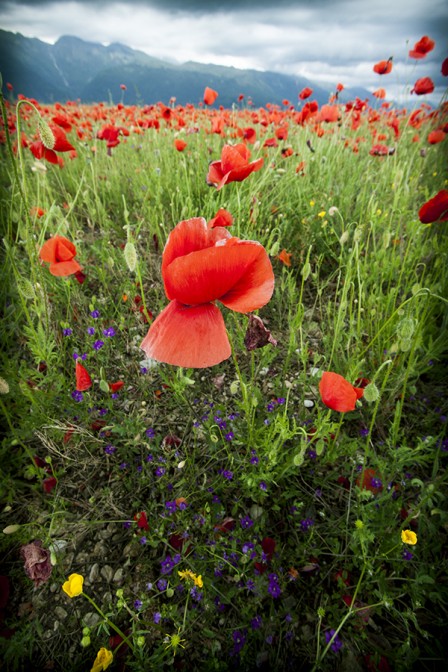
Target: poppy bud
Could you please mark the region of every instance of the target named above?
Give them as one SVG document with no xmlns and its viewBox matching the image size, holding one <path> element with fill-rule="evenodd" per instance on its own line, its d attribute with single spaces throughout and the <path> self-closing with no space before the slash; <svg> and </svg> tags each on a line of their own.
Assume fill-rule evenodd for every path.
<svg viewBox="0 0 448 672">
<path fill-rule="evenodd" d="M 0 394 L 8 394 L 10 389 L 9 386 L 8 382 L 5 379 L 1 378 L 0 379 Z"/>
<path fill-rule="evenodd" d="M 50 127 L 44 119 L 40 116 L 38 123 L 38 131 L 41 141 L 45 148 L 49 149 L 53 149 L 55 145 L 55 138 L 53 133 Z"/>
<path fill-rule="evenodd" d="M 364 394 L 363 396 L 365 400 L 369 403 L 374 402 L 378 400 L 380 396 L 380 393 L 376 385 L 372 382 L 367 385 L 364 389 Z"/>
<path fill-rule="evenodd" d="M 135 271 L 137 264 L 137 256 L 136 249 L 134 243 L 128 241 L 125 246 L 124 253 L 125 260 L 128 267 L 131 272 Z"/>
</svg>

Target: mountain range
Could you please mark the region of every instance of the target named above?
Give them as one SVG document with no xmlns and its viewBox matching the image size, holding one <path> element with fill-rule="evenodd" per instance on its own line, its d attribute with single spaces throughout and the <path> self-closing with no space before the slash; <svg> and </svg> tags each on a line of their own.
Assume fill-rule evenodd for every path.
<svg viewBox="0 0 448 672">
<path fill-rule="evenodd" d="M 54 45 L 16 33 L 0 30 L 0 70 L 3 80 L 4 95 L 7 96 L 6 82 L 11 83 L 15 95 L 22 94 L 43 103 L 64 102 L 68 100 L 79 100 L 86 103 L 102 102 L 117 103 L 123 99 L 126 104 L 149 104 L 159 102 L 168 103 L 171 97 L 175 97 L 177 104 L 184 105 L 188 103 L 196 104 L 202 100 L 204 89 L 207 85 L 220 93 L 215 106 L 231 107 L 241 94 L 252 100 L 254 106 L 261 107 L 269 103 L 281 105 L 285 98 L 296 105 L 298 93 L 305 87 L 313 88 L 313 99 L 321 105 L 327 102 L 331 92 L 302 77 L 264 71 L 238 69 L 230 67 L 192 62 L 176 64 L 158 59 L 119 43 L 115 43 L 105 46 L 99 43 L 87 42 L 72 36 L 62 36 Z M 365 88 L 345 89 L 339 97 L 343 101 L 357 97 L 365 99 L 371 95 Z M 121 89 L 121 85 L 126 85 L 126 92 Z"/>
</svg>

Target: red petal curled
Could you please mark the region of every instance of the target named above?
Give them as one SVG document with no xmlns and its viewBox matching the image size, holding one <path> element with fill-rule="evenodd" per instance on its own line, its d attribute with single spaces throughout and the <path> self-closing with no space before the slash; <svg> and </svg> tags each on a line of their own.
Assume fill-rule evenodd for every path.
<svg viewBox="0 0 448 672">
<path fill-rule="evenodd" d="M 231 354 L 231 350 L 221 313 L 215 305 L 210 303 L 196 306 L 187 306 L 172 300 L 152 324 L 141 345 L 147 356 L 160 362 L 188 368 L 204 368 L 218 364 L 228 358 Z"/>
<path fill-rule="evenodd" d="M 166 268 L 164 278 L 166 291 L 168 298 L 175 299 L 184 304 L 191 305 L 206 303 L 218 299 L 228 307 L 239 312 L 249 312 L 266 304 L 272 296 L 274 284 L 274 278 L 271 264 L 265 249 L 259 243 L 252 241 L 241 241 L 235 237 L 220 241 L 217 245 L 177 258 Z"/>
<path fill-rule="evenodd" d="M 181 221 L 170 233 L 162 255 L 162 276 L 164 280 L 165 290 L 167 292 L 165 277 L 169 266 L 177 257 L 184 257 L 190 253 L 205 249 L 214 246 L 219 240 L 231 237 L 230 233 L 222 227 L 218 227 L 212 230 L 209 230 L 205 219 L 201 217 Z M 166 293 L 169 299 L 175 298 Z"/>
<path fill-rule="evenodd" d="M 356 388 L 340 375 L 333 372 L 324 372 L 319 385 L 319 389 L 323 403 L 331 409 L 340 412 L 346 412 L 354 410 L 356 405 L 356 401 L 363 396 L 364 390 L 360 388 Z"/>
</svg>

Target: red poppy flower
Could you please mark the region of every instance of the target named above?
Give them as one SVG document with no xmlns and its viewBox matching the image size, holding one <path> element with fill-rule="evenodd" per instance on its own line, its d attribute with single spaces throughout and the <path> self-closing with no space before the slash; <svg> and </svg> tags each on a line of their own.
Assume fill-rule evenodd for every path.
<svg viewBox="0 0 448 672">
<path fill-rule="evenodd" d="M 82 366 L 78 360 L 76 362 L 76 390 L 81 392 L 88 390 L 92 386 L 92 382 L 91 378 L 89 374 L 83 365 Z"/>
<path fill-rule="evenodd" d="M 354 410 L 356 405 L 356 401 L 362 397 L 364 393 L 363 389 L 355 387 L 340 375 L 333 372 L 324 372 L 319 384 L 319 390 L 323 403 L 331 409 L 340 412 L 346 412 Z"/>
<path fill-rule="evenodd" d="M 430 77 L 425 77 L 417 80 L 414 85 L 413 90 L 412 88 L 411 93 L 415 93 L 417 95 L 424 95 L 434 92 L 434 83 Z"/>
<path fill-rule="evenodd" d="M 447 58 L 442 62 L 441 71 L 442 75 L 444 76 L 448 76 L 448 58 Z"/>
<path fill-rule="evenodd" d="M 342 83 L 338 83 L 336 87 L 336 91 L 338 92 L 342 92 L 344 89 L 344 85 Z"/>
<path fill-rule="evenodd" d="M 391 57 L 387 60 L 383 60 L 377 63 L 373 66 L 373 71 L 381 75 L 389 74 L 392 70 L 392 57 Z"/>
<path fill-rule="evenodd" d="M 298 98 L 302 100 L 304 100 L 311 96 L 313 92 L 312 88 L 306 87 L 298 94 Z"/>
<path fill-rule="evenodd" d="M 149 531 L 149 524 L 148 524 L 146 512 L 142 511 L 134 515 L 134 519 L 137 523 L 137 527 L 144 530 Z"/>
<path fill-rule="evenodd" d="M 443 130 L 439 129 L 437 130 L 431 131 L 428 136 L 428 140 L 429 144 L 438 144 L 438 143 L 443 141 L 447 135 Z"/>
<path fill-rule="evenodd" d="M 430 223 L 438 221 L 448 221 L 448 190 L 441 190 L 421 207 L 419 211 L 419 218 L 422 223 Z"/>
<path fill-rule="evenodd" d="M 74 244 L 64 237 L 56 235 L 45 242 L 40 251 L 39 256 L 42 261 L 51 263 L 49 269 L 51 274 L 59 277 L 66 276 L 79 272 L 81 268 L 77 261 L 73 260 L 77 252 Z"/>
<path fill-rule="evenodd" d="M 319 120 L 329 123 L 333 122 L 337 122 L 339 118 L 339 108 L 335 105 L 323 105 L 320 110 L 319 116 Z"/>
<path fill-rule="evenodd" d="M 292 253 L 288 253 L 284 248 L 277 257 L 283 264 L 289 267 L 291 266 L 291 259 Z"/>
<path fill-rule="evenodd" d="M 414 46 L 413 50 L 409 50 L 409 57 L 416 59 L 421 59 L 425 57 L 427 53 L 428 53 L 434 49 L 435 44 L 434 40 L 431 39 L 427 36 L 423 36 Z"/>
<path fill-rule="evenodd" d="M 218 92 L 208 87 L 205 87 L 203 98 L 204 103 L 207 105 L 212 105 L 215 101 L 218 96 Z"/>
<path fill-rule="evenodd" d="M 47 477 L 49 478 L 45 478 L 42 482 L 42 486 L 45 493 L 49 494 L 54 488 L 57 484 L 57 479 L 54 477 Z"/>
<path fill-rule="evenodd" d="M 177 150 L 177 151 L 181 152 L 187 147 L 187 143 L 184 140 L 180 139 L 176 139 L 174 142 L 175 147 Z"/>
<path fill-rule="evenodd" d="M 109 390 L 113 393 L 118 392 L 124 386 L 124 382 L 122 381 L 118 381 L 114 383 L 109 383 Z"/>
<path fill-rule="evenodd" d="M 373 145 L 369 152 L 370 155 L 375 156 L 386 156 L 390 154 L 391 153 L 389 147 L 385 145 L 381 144 L 376 144 L 374 145 Z"/>
<path fill-rule="evenodd" d="M 227 227 L 232 225 L 233 221 L 233 217 L 230 212 L 223 208 L 219 209 L 214 218 L 211 219 L 208 223 L 208 228 L 211 229 L 218 227 Z"/>
<path fill-rule="evenodd" d="M 37 206 L 33 206 L 30 210 L 30 216 L 40 218 L 45 215 L 45 210 Z"/>
<path fill-rule="evenodd" d="M 120 84 L 120 89 L 124 91 L 128 90 L 127 89 L 126 85 L 124 84 Z"/>
<path fill-rule="evenodd" d="M 170 234 L 162 256 L 162 274 L 166 296 L 171 301 L 152 324 L 141 346 L 149 358 L 182 367 L 205 368 L 219 363 L 230 356 L 231 350 L 222 315 L 213 301 L 218 300 L 227 307 L 237 312 L 248 313 L 265 305 L 271 297 L 274 289 L 274 277 L 270 260 L 263 246 L 256 242 L 239 240 L 222 227 L 209 229 L 204 218 L 193 218 L 179 223 Z"/>
<path fill-rule="evenodd" d="M 373 96 L 379 99 L 384 99 L 386 96 L 386 92 L 384 88 L 379 88 L 373 92 Z"/>
<path fill-rule="evenodd" d="M 220 161 L 215 161 L 210 164 L 207 178 L 207 184 L 216 186 L 219 191 L 225 184 L 237 181 L 242 181 L 248 177 L 251 173 L 260 170 L 263 164 L 263 157 L 249 163 L 250 152 L 244 142 L 235 146 L 227 144 L 223 147 Z"/>
<path fill-rule="evenodd" d="M 58 164 L 59 160 L 56 152 L 60 152 L 75 151 L 75 149 L 67 139 L 63 130 L 58 125 L 49 125 L 54 139 L 54 146 L 50 149 L 45 146 L 41 140 L 36 141 L 29 145 L 31 151 L 35 158 L 39 160 L 44 159 L 53 164 Z"/>
</svg>

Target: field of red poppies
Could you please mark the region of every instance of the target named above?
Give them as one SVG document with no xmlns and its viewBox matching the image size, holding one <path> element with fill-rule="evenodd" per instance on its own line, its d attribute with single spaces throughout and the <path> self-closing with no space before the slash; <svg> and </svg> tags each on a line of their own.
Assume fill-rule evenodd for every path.
<svg viewBox="0 0 448 672">
<path fill-rule="evenodd" d="M 242 93 L 231 110 L 218 107 L 219 93 L 208 87 L 200 104 L 180 106 L 173 100 L 142 107 L 73 101 L 48 105 L 13 94 L 1 103 L 2 339 L 0 405 L 5 424 L 0 451 L 2 468 L 0 648 L 5 670 L 304 670 L 397 671 L 446 669 L 443 637 L 447 626 L 447 395 L 448 197 L 446 163 L 447 103 L 434 108 L 423 102 L 433 83 L 424 74 L 424 57 L 435 45 L 425 36 L 410 53 L 422 74 L 413 87 L 413 106 L 406 110 L 386 101 L 386 90 L 380 87 L 370 99 L 340 103 L 341 83 L 327 104 L 319 107 L 307 88 L 295 100 L 255 110 Z M 382 84 L 393 68 L 391 59 L 372 65 Z"/>
</svg>

